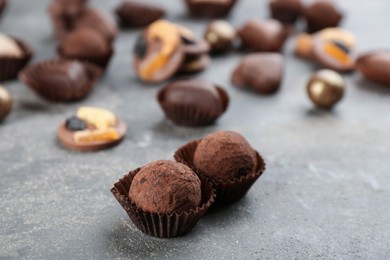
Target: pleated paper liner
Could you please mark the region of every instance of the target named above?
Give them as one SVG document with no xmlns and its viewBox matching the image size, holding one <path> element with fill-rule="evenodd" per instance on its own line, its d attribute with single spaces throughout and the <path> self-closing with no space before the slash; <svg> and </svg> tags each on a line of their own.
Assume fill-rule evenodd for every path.
<svg viewBox="0 0 390 260">
<path fill-rule="evenodd" d="M 265 163 L 263 159 L 256 150 L 257 163 L 256 170 L 250 174 L 229 180 L 225 181 L 221 180 L 213 180 L 209 178 L 209 180 L 213 185 L 216 191 L 216 204 L 225 204 L 234 202 L 239 200 L 244 197 L 255 181 L 261 176 L 265 169 Z M 203 176 L 201 172 L 195 168 L 193 160 L 195 152 L 200 140 L 196 140 L 189 143 L 181 147 L 175 152 L 174 157 L 176 161 L 185 164 L 195 171 L 199 176 Z"/>
<path fill-rule="evenodd" d="M 22 41 L 15 38 L 12 38 L 18 45 L 21 49 L 23 53 L 23 57 L 5 56 L 0 57 L 0 81 L 10 80 L 16 78 L 20 70 L 22 70 L 25 66 L 30 60 L 32 58 L 33 52 L 29 45 Z"/>
<path fill-rule="evenodd" d="M 139 168 L 126 175 L 115 184 L 111 191 L 117 200 L 126 212 L 136 227 L 146 234 L 152 236 L 162 238 L 168 238 L 181 236 L 189 232 L 196 224 L 213 203 L 215 198 L 215 194 L 211 185 L 206 178 L 200 177 L 201 181 L 202 200 L 201 205 L 189 211 L 179 213 L 165 214 L 150 213 L 139 208 L 134 204 L 128 196 L 131 184 L 135 175 L 139 172 L 141 168 Z"/>
<path fill-rule="evenodd" d="M 48 60 L 29 66 L 20 72 L 19 78 L 39 95 L 44 98 L 51 101 L 70 102 L 79 100 L 85 98 L 93 88 L 95 83 L 102 73 L 101 69 L 95 65 L 87 62 L 82 62 L 74 60 L 58 59 L 51 59 L 53 60 Z M 74 82 L 70 79 L 66 84 L 62 81 L 57 84 L 48 85 L 47 81 L 43 79 L 46 77 L 50 77 L 50 75 L 44 75 L 48 72 L 44 70 L 56 66 L 63 66 L 64 63 L 71 63 L 74 62 L 80 63 L 86 70 L 89 81 L 81 86 L 77 86 L 78 82 Z"/>
<path fill-rule="evenodd" d="M 107 53 L 106 53 L 102 55 L 97 55 L 89 57 L 85 56 L 72 55 L 68 55 L 64 54 L 61 46 L 60 45 L 57 49 L 57 51 L 60 56 L 61 57 L 65 59 L 71 59 L 89 62 L 94 64 L 98 66 L 103 69 L 103 72 L 105 70 L 108 65 L 112 55 L 113 55 L 114 51 L 110 46 L 110 48 Z"/>
<path fill-rule="evenodd" d="M 218 17 L 227 16 L 238 0 L 233 0 L 229 3 L 225 3 L 222 1 L 206 1 L 190 0 L 186 0 L 186 3 L 189 10 L 191 14 L 196 16 L 211 17 Z"/>
<path fill-rule="evenodd" d="M 201 110 L 193 106 L 180 105 L 168 104 L 163 100 L 165 89 L 161 89 L 158 93 L 157 98 L 160 105 L 164 111 L 168 119 L 179 125 L 186 126 L 205 126 L 211 124 L 226 111 L 229 103 L 229 98 L 226 92 L 223 88 L 216 86 L 218 92 L 220 96 L 222 104 L 222 111 L 209 111 Z"/>
</svg>

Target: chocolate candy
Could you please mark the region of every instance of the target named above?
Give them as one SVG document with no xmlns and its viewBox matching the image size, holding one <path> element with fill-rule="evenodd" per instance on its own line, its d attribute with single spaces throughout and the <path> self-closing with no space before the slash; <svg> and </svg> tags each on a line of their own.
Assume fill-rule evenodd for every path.
<svg viewBox="0 0 390 260">
<path fill-rule="evenodd" d="M 251 19 L 240 29 L 238 30 L 238 34 L 241 39 L 244 46 L 254 51 L 265 52 L 279 52 L 282 48 L 287 37 L 287 34 L 283 26 L 279 21 L 275 20 L 262 21 L 257 19 Z"/>
<path fill-rule="evenodd" d="M 77 19 L 74 24 L 74 29 L 83 28 L 87 28 L 92 29 L 100 33 L 108 42 L 112 42 L 115 38 L 117 34 L 117 29 L 116 24 L 113 18 L 107 13 L 101 10 L 93 8 L 86 8 Z"/>
<path fill-rule="evenodd" d="M 26 68 L 20 73 L 19 78 L 24 82 L 40 96 L 51 101 L 59 101 L 66 102 L 79 100 L 85 98 L 90 92 L 101 73 L 101 69 L 93 65 L 74 60 L 68 60 L 56 59 L 54 60 L 48 60 L 30 66 Z"/>
<path fill-rule="evenodd" d="M 251 54 L 244 57 L 234 71 L 232 75 L 232 82 L 235 86 L 240 87 L 247 88 L 262 94 L 270 94 L 275 93 L 279 89 L 281 82 L 283 74 L 284 63 L 283 56 L 277 53 L 262 53 L 258 54 Z"/>
<path fill-rule="evenodd" d="M 61 57 L 69 59 L 74 59 L 91 62 L 104 69 L 107 66 L 112 54 L 113 54 L 113 49 L 103 36 L 95 30 L 87 28 L 80 28 L 68 34 L 58 48 L 58 52 Z"/>
<path fill-rule="evenodd" d="M 10 80 L 15 78 L 20 70 L 28 63 L 32 56 L 32 51 L 30 47 L 24 42 L 15 38 L 10 37 L 6 35 L 0 34 L 0 81 Z"/>
<path fill-rule="evenodd" d="M 208 42 L 211 47 L 212 51 L 217 52 L 224 52 L 228 51 L 232 48 L 234 41 L 236 38 L 236 30 L 227 22 L 223 20 L 217 20 L 212 22 L 208 25 L 204 34 L 204 39 Z"/>
<path fill-rule="evenodd" d="M 286 24 L 294 24 L 296 21 L 302 14 L 303 9 L 303 5 L 301 0 L 272 0 L 269 2 L 269 6 L 271 13 L 272 18 L 273 18 L 280 21 L 281 23 Z"/>
<path fill-rule="evenodd" d="M 383 85 L 390 86 L 390 50 L 385 49 L 383 50 L 377 50 L 369 52 L 358 57 L 356 64 L 356 69 L 367 79 L 372 81 Z"/>
<path fill-rule="evenodd" d="M 350 71 L 354 69 L 355 60 L 355 56 L 352 49 L 349 48 L 343 41 L 333 40 L 329 40 L 318 37 L 315 40 L 313 44 L 313 49 L 314 59 L 323 66 L 330 69 L 342 72 Z"/>
<path fill-rule="evenodd" d="M 121 3 L 116 9 L 116 13 L 120 19 L 121 23 L 124 27 L 143 27 L 148 25 L 161 18 L 165 15 L 165 11 L 158 3 L 158 1 L 144 0 L 126 0 Z"/>
<path fill-rule="evenodd" d="M 298 56 L 305 59 L 314 59 L 313 49 L 315 40 L 317 39 L 329 41 L 340 42 L 344 45 L 348 47 L 352 52 L 356 45 L 356 39 L 353 33 L 343 29 L 339 28 L 326 28 L 312 35 L 304 33 L 300 34 L 296 39 L 294 52 Z"/>
<path fill-rule="evenodd" d="M 160 160 L 149 163 L 143 167 L 135 176 L 130 187 L 129 194 L 130 199 L 138 208 L 151 213 L 169 214 L 187 212 L 197 207 L 201 202 L 201 182 L 197 175 L 187 166 L 183 164 L 166 160 Z"/>
<path fill-rule="evenodd" d="M 206 81 L 198 79 L 192 79 L 190 80 L 179 80 L 167 85 L 167 86 L 160 90 L 157 97 L 159 103 L 168 118 L 178 125 L 189 126 L 200 126 L 212 124 L 214 121 L 226 111 L 229 102 L 229 98 L 225 90 Z"/>
<path fill-rule="evenodd" d="M 200 171 L 201 174 L 213 180 L 223 180 L 225 181 L 247 175 L 254 172 L 257 166 L 256 153 L 255 151 L 244 137 L 238 133 L 229 131 L 219 131 L 204 137 L 199 143 L 196 149 L 193 160 L 195 168 Z"/>
<path fill-rule="evenodd" d="M 76 114 L 76 119 L 65 120 L 59 127 L 57 131 L 58 138 L 63 145 L 69 149 L 80 151 L 94 151 L 109 148 L 121 142 L 126 134 L 127 128 L 126 124 L 109 111 L 104 109 L 91 107 L 80 107 Z M 80 120 L 84 122 L 86 126 L 84 129 L 83 126 L 80 122 L 74 122 Z"/>
<path fill-rule="evenodd" d="M 0 86 L 0 122 L 5 119 L 10 112 L 12 108 L 12 98 L 10 94 L 4 87 Z"/>
<path fill-rule="evenodd" d="M 311 33 L 316 32 L 322 29 L 330 27 L 337 27 L 343 18 L 343 14 L 333 2 L 329 0 L 318 0 L 305 7 L 304 6 L 303 14 L 306 21 L 307 31 Z"/>
<path fill-rule="evenodd" d="M 208 17 L 219 17 L 228 15 L 231 10 L 238 1 L 236 0 L 186 0 L 186 2 L 188 9 L 190 13 L 191 14 L 195 16 Z"/>
<path fill-rule="evenodd" d="M 334 71 L 330 70 L 320 70 L 313 75 L 310 79 L 307 85 L 307 91 L 308 95 L 311 100 L 317 107 L 321 108 L 328 109 L 332 108 L 335 104 L 341 100 L 344 94 L 345 83 L 341 75 Z"/>
<path fill-rule="evenodd" d="M 0 17 L 7 4 L 7 1 L 5 0 L 0 0 Z"/>
<path fill-rule="evenodd" d="M 186 58 L 184 62 L 181 65 L 178 71 L 178 73 L 194 73 L 199 72 L 205 69 L 210 63 L 210 59 L 209 55 L 204 54 L 198 56 Z"/>
</svg>

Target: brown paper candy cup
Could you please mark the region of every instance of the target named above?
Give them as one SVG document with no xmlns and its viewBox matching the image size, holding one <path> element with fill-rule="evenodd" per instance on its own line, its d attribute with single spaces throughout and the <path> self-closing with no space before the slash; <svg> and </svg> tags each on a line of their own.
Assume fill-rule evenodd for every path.
<svg viewBox="0 0 390 260">
<path fill-rule="evenodd" d="M 237 0 L 233 0 L 228 3 L 221 2 L 217 1 L 198 1 L 186 0 L 186 3 L 189 11 L 192 15 L 206 17 L 220 17 L 228 15 L 231 10 L 238 1 Z"/>
<path fill-rule="evenodd" d="M 105 54 L 101 55 L 96 55 L 92 57 L 83 56 L 69 55 L 64 54 L 60 45 L 57 49 L 57 51 L 60 56 L 61 57 L 65 59 L 71 59 L 83 61 L 92 63 L 98 66 L 104 70 L 105 70 L 108 65 L 112 55 L 113 55 L 114 51 L 111 47 Z"/>
<path fill-rule="evenodd" d="M 229 102 L 229 98 L 226 92 L 223 88 L 216 86 L 218 92 L 222 103 L 222 111 L 214 112 L 216 111 L 209 111 L 201 110 L 196 107 L 192 106 L 169 104 L 163 101 L 163 97 L 165 89 L 161 89 L 158 93 L 157 98 L 160 105 L 164 111 L 166 115 L 166 117 L 175 123 L 182 126 L 205 126 L 211 124 L 225 112 L 228 106 Z"/>
<path fill-rule="evenodd" d="M 256 171 L 244 176 L 230 180 L 225 181 L 219 180 L 213 180 L 208 178 L 213 185 L 216 191 L 216 204 L 225 204 L 234 202 L 239 200 L 244 197 L 254 182 L 261 176 L 265 169 L 265 163 L 263 159 L 256 150 L 257 164 Z M 196 140 L 185 145 L 181 147 L 175 152 L 174 157 L 176 161 L 184 164 L 188 166 L 196 172 L 200 176 L 204 176 L 201 172 L 195 168 L 193 160 L 196 149 L 200 140 Z"/>
<path fill-rule="evenodd" d="M 100 68 L 93 64 L 86 62 L 80 62 L 85 67 L 86 71 L 89 81 L 82 86 L 77 86 L 73 83 L 69 82 L 69 84 L 60 85 L 61 81 L 60 83 L 55 85 L 48 85 L 42 82 L 41 78 L 45 77 L 46 71 L 44 70 L 48 67 L 55 66 L 63 62 L 71 62 L 71 60 L 58 59 L 48 60 L 28 67 L 23 70 L 19 73 L 19 78 L 39 95 L 44 98 L 51 101 L 58 101 L 67 102 L 76 101 L 85 98 L 90 92 L 94 86 L 95 83 L 100 76 L 102 72 Z"/>
<path fill-rule="evenodd" d="M 33 53 L 31 48 L 26 43 L 14 38 L 13 38 L 17 44 L 18 44 L 21 49 L 23 53 L 23 57 L 18 57 L 8 56 L 0 57 L 0 81 L 10 80 L 16 78 L 20 70 L 22 70 L 32 57 Z"/>
<path fill-rule="evenodd" d="M 114 186 L 111 190 L 114 196 L 126 212 L 136 227 L 146 234 L 154 237 L 167 238 L 175 237 L 183 235 L 189 232 L 213 203 L 215 198 L 215 193 L 210 183 L 205 178 L 201 178 L 202 201 L 200 206 L 185 212 L 168 214 L 160 214 L 144 211 L 136 206 L 128 196 L 131 184 L 135 175 L 139 172 L 141 168 L 139 168 L 124 176 L 124 177 L 114 184 Z"/>
</svg>

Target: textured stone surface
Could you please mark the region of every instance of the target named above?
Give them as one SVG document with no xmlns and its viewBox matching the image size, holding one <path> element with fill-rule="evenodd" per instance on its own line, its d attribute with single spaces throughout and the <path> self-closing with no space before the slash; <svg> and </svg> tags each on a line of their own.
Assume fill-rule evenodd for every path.
<svg viewBox="0 0 390 260">
<path fill-rule="evenodd" d="M 172 125 L 164 117 L 155 99 L 159 87 L 144 86 L 136 80 L 131 67 L 130 52 L 135 40 L 135 32 L 121 32 L 115 43 L 116 52 L 108 72 L 89 97 L 82 102 L 69 104 L 53 104 L 40 99 L 29 89 L 16 80 L 4 84 L 14 96 L 15 103 L 13 111 L 0 128 L 0 259 L 72 259 L 89 258 L 98 259 L 119 258 L 142 259 L 149 258 L 170 259 L 387 259 L 390 254 L 390 178 L 389 169 L 390 89 L 366 82 L 358 74 L 350 74 L 345 78 L 348 84 L 345 98 L 333 112 L 324 112 L 313 109 L 305 93 L 305 84 L 315 67 L 293 57 L 291 39 L 285 48 L 286 70 L 282 88 L 275 96 L 263 97 L 230 86 L 230 73 L 238 63 L 241 55 L 236 53 L 214 59 L 212 64 L 202 77 L 225 86 L 232 98 L 230 107 L 214 126 L 203 128 L 185 128 Z M 171 159 L 175 149 L 190 140 L 196 139 L 216 130 L 235 130 L 243 134 L 253 146 L 263 154 L 267 163 L 267 170 L 242 201 L 204 217 L 190 234 L 177 239 L 158 239 L 145 236 L 136 229 L 109 191 L 113 183 L 129 170 L 158 159 Z M 77 153 L 62 149 L 55 137 L 56 126 L 65 118 L 73 114 L 79 105 L 93 105 L 107 108 L 121 116 L 129 125 L 128 135 L 122 144 L 110 150 L 93 153 Z M 30 42 L 37 52 L 35 61 L 54 57 L 56 44 L 51 38 L 51 30 L 46 12 L 48 1 L 11 0 L 7 11 L 0 22 L 0 31 L 18 36 Z M 345 0 L 340 3 L 349 12 L 343 27 L 356 32 L 360 51 L 390 46 L 390 37 L 380 30 L 386 24 L 390 24 L 390 2 L 385 0 L 364 1 Z M 229 18 L 235 26 L 240 26 L 250 17 L 267 17 L 266 2 L 242 0 Z M 181 0 L 163 2 L 168 9 L 169 18 L 189 26 L 201 35 L 208 21 L 186 18 Z M 105 1 L 90 2 L 112 11 L 119 0 Z M 362 18 L 362 11 L 368 16 Z"/>
</svg>

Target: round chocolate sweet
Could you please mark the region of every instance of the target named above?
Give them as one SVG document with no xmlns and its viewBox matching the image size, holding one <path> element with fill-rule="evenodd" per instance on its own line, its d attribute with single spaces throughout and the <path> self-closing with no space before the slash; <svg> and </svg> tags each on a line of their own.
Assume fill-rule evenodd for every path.
<svg viewBox="0 0 390 260">
<path fill-rule="evenodd" d="M 294 24 L 296 21 L 302 14 L 303 7 L 302 0 L 272 0 L 269 2 L 269 6 L 271 13 L 272 18 L 278 20 L 284 24 Z"/>
<path fill-rule="evenodd" d="M 165 10 L 159 5 L 157 1 L 145 0 L 125 0 L 127 1 L 122 1 L 120 5 L 116 9 L 116 13 L 120 19 L 121 23 L 124 27 L 144 27 L 161 18 L 165 15 Z"/>
<path fill-rule="evenodd" d="M 194 166 L 203 175 L 213 180 L 226 181 L 253 173 L 255 171 L 257 164 L 256 152 L 244 137 L 238 133 L 229 131 L 220 131 L 208 135 L 199 142 L 195 152 L 193 160 Z"/>
<path fill-rule="evenodd" d="M 24 82 L 39 95 L 47 100 L 67 102 L 79 100 L 85 98 L 90 92 L 101 73 L 101 69 L 94 65 L 88 63 L 84 63 L 76 60 L 70 60 L 56 59 L 54 60 L 47 60 L 27 67 L 19 74 L 19 78 Z"/>
<path fill-rule="evenodd" d="M 4 87 L 0 86 L 0 122 L 9 114 L 12 108 L 12 98 L 10 94 Z"/>
<path fill-rule="evenodd" d="M 358 57 L 356 64 L 356 69 L 366 78 L 374 82 L 388 86 L 390 86 L 390 50 L 377 50 L 369 52 Z"/>
<path fill-rule="evenodd" d="M 227 22 L 223 20 L 217 20 L 212 22 L 208 25 L 204 34 L 204 39 L 210 44 L 212 51 L 217 52 L 224 52 L 229 51 L 232 47 L 237 35 L 235 30 L 233 26 L 232 26 Z"/>
<path fill-rule="evenodd" d="M 330 27 L 337 27 L 343 18 L 343 14 L 334 3 L 333 1 L 329 0 L 318 0 L 305 7 L 304 6 L 303 14 L 306 21 L 307 31 L 311 33 L 316 32 L 322 29 Z"/>
<path fill-rule="evenodd" d="M 202 196 L 201 191 L 201 182 L 197 175 L 186 165 L 172 161 L 164 160 L 161 160 L 149 163 L 140 169 L 140 170 L 135 176 L 131 184 L 129 192 L 129 197 L 136 206 L 147 212 L 165 214 L 181 213 L 195 208 L 200 205 Z"/>
<path fill-rule="evenodd" d="M 287 33 L 282 24 L 278 21 L 273 19 L 265 21 L 263 21 L 256 19 L 250 19 L 244 26 L 238 30 L 238 34 L 241 39 L 244 46 L 254 51 L 263 52 L 279 52 L 282 48 L 287 37 Z"/>
<path fill-rule="evenodd" d="M 310 79 L 307 85 L 307 91 L 308 95 L 311 100 L 317 107 L 327 109 L 331 108 L 342 99 L 343 95 L 344 95 L 345 83 L 341 75 L 334 71 L 330 70 L 320 70 L 313 75 Z"/>
<path fill-rule="evenodd" d="M 244 57 L 234 71 L 232 75 L 232 82 L 235 86 L 249 89 L 257 92 L 263 94 L 272 94 L 278 91 L 280 87 L 283 75 L 284 65 L 284 60 L 282 55 L 278 53 L 260 53 L 256 54 L 250 54 Z"/>
<path fill-rule="evenodd" d="M 178 80 L 169 84 L 158 92 L 158 100 L 167 117 L 177 124 L 188 126 L 197 126 L 208 125 L 212 123 L 220 116 L 224 113 L 228 106 L 229 98 L 225 90 L 206 81 L 198 79 L 192 79 L 188 80 Z"/>
</svg>

